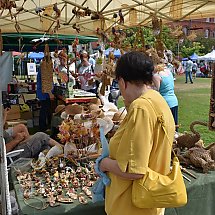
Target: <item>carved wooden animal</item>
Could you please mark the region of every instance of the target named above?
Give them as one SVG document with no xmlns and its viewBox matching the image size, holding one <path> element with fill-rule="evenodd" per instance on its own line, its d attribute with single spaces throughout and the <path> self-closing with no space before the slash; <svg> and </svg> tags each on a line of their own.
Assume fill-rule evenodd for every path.
<svg viewBox="0 0 215 215">
<path fill-rule="evenodd" d="M 207 126 L 207 123 L 198 121 L 195 121 L 190 124 L 190 130 L 191 130 L 193 134 L 184 134 L 180 136 L 177 139 L 176 137 L 177 145 L 178 147 L 182 149 L 186 148 L 190 149 L 188 148 L 194 147 L 196 143 L 200 140 L 200 136 L 199 132 L 195 131 L 194 128 L 195 125 L 200 125 Z"/>
<path fill-rule="evenodd" d="M 210 170 L 214 170 L 215 168 L 215 163 L 211 156 L 210 151 L 211 150 L 207 150 L 202 147 L 198 146 L 194 147 L 193 147 L 188 150 L 183 157 L 188 158 L 189 158 L 191 164 L 195 166 L 195 167 L 202 168 L 204 173 L 206 173 Z"/>
</svg>

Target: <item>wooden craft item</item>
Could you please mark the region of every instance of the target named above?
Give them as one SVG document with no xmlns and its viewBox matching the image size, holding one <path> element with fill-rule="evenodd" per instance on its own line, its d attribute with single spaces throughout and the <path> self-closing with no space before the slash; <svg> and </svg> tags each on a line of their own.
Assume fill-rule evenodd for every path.
<svg viewBox="0 0 215 215">
<path fill-rule="evenodd" d="M 69 204 L 74 202 L 73 199 L 65 197 L 59 196 L 57 196 L 57 201 L 65 204 Z"/>
<path fill-rule="evenodd" d="M 41 17 L 40 21 L 41 19 L 42 28 L 44 31 L 44 32 L 49 30 L 50 27 L 53 21 L 52 21 L 49 19 Z M 45 8 L 43 12 L 43 16 L 52 17 L 52 15 L 54 11 L 53 5 L 50 5 L 46 7 Z"/>
<path fill-rule="evenodd" d="M 50 56 L 49 47 L 47 43 L 45 46 L 44 57 L 41 63 L 41 74 L 42 88 L 42 92 L 45 93 L 49 93 L 50 95 L 53 93 L 51 93 L 53 86 L 53 64 Z"/>
</svg>

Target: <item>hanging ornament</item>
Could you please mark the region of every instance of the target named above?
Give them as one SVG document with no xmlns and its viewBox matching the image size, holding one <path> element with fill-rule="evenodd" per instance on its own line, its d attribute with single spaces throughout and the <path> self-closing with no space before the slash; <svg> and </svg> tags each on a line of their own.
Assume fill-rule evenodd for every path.
<svg viewBox="0 0 215 215">
<path fill-rule="evenodd" d="M 120 18 L 119 23 L 120 24 L 124 24 L 124 17 L 122 13 L 122 12 L 121 8 L 118 13 Z"/>
<path fill-rule="evenodd" d="M 72 25 L 73 29 L 74 29 L 78 32 L 76 33 L 80 33 L 80 26 L 75 23 Z"/>
<path fill-rule="evenodd" d="M 118 15 L 115 13 L 113 15 L 114 20 L 115 19 L 116 19 Z"/>
</svg>

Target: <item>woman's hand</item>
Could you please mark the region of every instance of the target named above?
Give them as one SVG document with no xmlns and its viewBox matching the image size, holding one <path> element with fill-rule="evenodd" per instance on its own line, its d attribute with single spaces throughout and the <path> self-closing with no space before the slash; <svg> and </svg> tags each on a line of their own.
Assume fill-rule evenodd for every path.
<svg viewBox="0 0 215 215">
<path fill-rule="evenodd" d="M 101 160 L 99 167 L 102 172 L 104 172 L 108 171 L 107 167 L 110 160 L 110 158 L 105 158 Z"/>
</svg>

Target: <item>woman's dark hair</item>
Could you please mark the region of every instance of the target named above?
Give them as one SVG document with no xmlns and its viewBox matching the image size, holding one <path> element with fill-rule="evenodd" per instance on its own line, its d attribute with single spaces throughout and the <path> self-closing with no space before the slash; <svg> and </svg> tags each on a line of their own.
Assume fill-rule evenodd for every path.
<svg viewBox="0 0 215 215">
<path fill-rule="evenodd" d="M 115 72 L 116 78 L 117 79 L 122 78 L 126 81 L 135 83 L 136 84 L 151 84 L 152 82 L 153 73 L 154 69 L 154 66 L 152 61 L 148 55 L 142 52 L 133 51 L 125 54 L 121 56 L 117 63 Z"/>
</svg>

